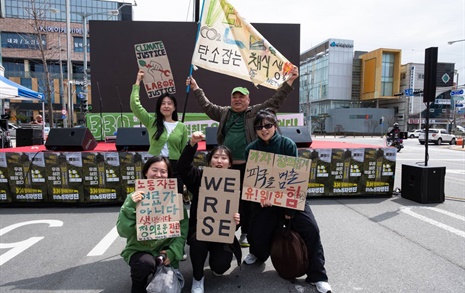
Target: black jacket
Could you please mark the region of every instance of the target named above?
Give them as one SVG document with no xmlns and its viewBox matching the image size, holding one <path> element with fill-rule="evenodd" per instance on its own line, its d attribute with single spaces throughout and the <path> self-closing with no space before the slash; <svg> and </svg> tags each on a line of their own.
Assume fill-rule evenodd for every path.
<svg viewBox="0 0 465 293">
<path fill-rule="evenodd" d="M 190 239 L 195 236 L 197 221 L 197 213 L 199 193 L 203 172 L 204 171 L 193 165 L 193 161 L 197 150 L 197 143 L 193 148 L 188 141 L 177 163 L 178 173 L 189 192 L 192 192 L 192 199 L 190 208 L 189 225 L 187 240 L 188 245 Z M 233 244 L 224 244 L 226 245 L 225 249 L 231 251 L 235 255 L 239 267 L 241 262 L 242 254 L 241 248 L 238 240 L 235 236 Z"/>
</svg>

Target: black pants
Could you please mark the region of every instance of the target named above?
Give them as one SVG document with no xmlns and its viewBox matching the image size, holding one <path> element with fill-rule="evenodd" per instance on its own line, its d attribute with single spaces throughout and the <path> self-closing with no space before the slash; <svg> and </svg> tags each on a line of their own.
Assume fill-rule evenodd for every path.
<svg viewBox="0 0 465 293">
<path fill-rule="evenodd" d="M 131 276 L 132 282 L 131 293 L 146 293 L 146 289 L 148 281 L 148 277 L 155 272 L 156 268 L 156 264 L 154 256 L 152 254 L 144 252 L 137 252 L 132 255 L 129 263 L 131 270 Z"/>
<path fill-rule="evenodd" d="M 307 248 L 309 260 L 309 267 L 307 273 L 307 281 L 311 282 L 324 281 L 328 280 L 324 265 L 325 263 L 324 252 L 321 241 L 318 225 L 310 208 L 309 205 L 305 205 L 305 211 L 297 211 L 292 219 L 292 223 L 291 228 L 301 236 L 305 243 Z M 284 218 L 284 209 L 277 207 L 269 207 L 263 208 L 258 204 L 254 204 L 254 208 L 248 238 L 250 245 L 249 251 L 261 261 L 266 261 L 270 255 L 271 244 L 274 233 Z"/>
<path fill-rule="evenodd" d="M 253 202 L 241 199 L 239 203 L 240 223 L 239 227 L 241 227 L 241 233 L 244 234 L 248 234 L 252 212 Z M 241 196 L 242 198 L 242 193 L 243 183 L 246 165 L 246 163 L 242 164 L 232 165 L 231 169 L 238 170 L 240 171 L 240 186 Z"/>
<path fill-rule="evenodd" d="M 197 240 L 195 234 L 189 241 L 190 247 L 190 257 L 192 265 L 193 271 L 193 277 L 197 280 L 201 280 L 204 275 L 204 265 L 209 252 L 210 253 L 209 260 L 209 265 L 212 271 L 218 274 L 222 274 L 230 268 L 233 255 L 231 251 L 224 250 L 227 244 L 221 243 L 201 241 Z"/>
</svg>

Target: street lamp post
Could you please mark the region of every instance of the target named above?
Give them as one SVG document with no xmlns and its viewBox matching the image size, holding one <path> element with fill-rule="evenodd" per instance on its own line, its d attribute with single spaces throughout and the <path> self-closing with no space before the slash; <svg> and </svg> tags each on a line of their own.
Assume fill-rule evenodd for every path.
<svg viewBox="0 0 465 293">
<path fill-rule="evenodd" d="M 72 94 L 72 72 L 71 49 L 71 31 L 70 18 L 71 20 L 70 0 L 66 0 L 66 25 L 67 47 L 67 69 L 68 67 L 67 75 L 68 83 L 67 92 L 68 114 L 71 128 L 74 123 L 74 114 Z M 134 4 L 128 3 L 123 4 L 116 10 L 110 10 L 106 12 L 96 13 L 78 13 L 83 19 L 83 30 L 84 36 L 83 40 L 84 52 L 84 57 L 83 61 L 84 65 L 84 90 L 87 95 L 87 28 L 86 23 L 87 18 L 91 15 L 98 14 L 107 14 L 115 16 L 119 15 L 120 9 L 126 6 L 138 6 L 135 0 Z M 66 118 L 63 123 L 66 125 Z"/>
<path fill-rule="evenodd" d="M 451 96 L 451 106 L 453 117 L 453 126 L 452 124 L 453 129 L 451 129 L 451 131 L 455 131 L 456 127 L 456 112 L 455 101 L 455 97 L 453 96 Z M 458 89 L 459 87 L 459 73 L 456 69 L 454 73 L 457 76 L 456 80 L 456 84 L 455 88 Z"/>
<path fill-rule="evenodd" d="M 60 101 L 62 104 L 62 109 L 66 109 L 66 102 L 63 93 L 63 85 L 64 81 L 63 79 L 62 52 L 64 50 L 61 45 L 61 39 L 59 36 L 58 41 L 58 45 L 57 47 L 53 47 L 59 50 L 59 69 L 60 73 L 59 80 L 59 91 Z M 64 127 L 67 127 L 67 124 L 65 119 L 64 122 Z"/>
<path fill-rule="evenodd" d="M 116 16 L 119 15 L 119 10 L 110 10 L 105 12 L 91 13 L 77 13 L 76 11 L 76 14 L 80 15 L 82 19 L 83 31 L 83 75 L 83 98 L 87 100 L 88 90 L 88 63 L 87 59 L 88 49 L 87 34 L 88 36 L 87 25 L 87 20 L 89 16 L 103 14 L 107 14 L 112 16 Z"/>
<path fill-rule="evenodd" d="M 88 50 L 87 33 L 88 35 L 87 26 L 87 20 L 89 16 L 96 15 L 107 14 L 111 16 L 118 16 L 122 7 L 127 6 L 137 6 L 137 4 L 134 0 L 135 4 L 126 3 L 121 6 L 116 10 L 109 10 L 105 12 L 89 13 L 80 13 L 76 12 L 76 14 L 80 15 L 82 19 L 83 31 L 83 73 L 84 73 L 83 80 L 83 94 L 85 99 L 87 99 L 88 91 L 88 65 L 87 58 Z"/>
<path fill-rule="evenodd" d="M 71 126 L 72 128 L 74 119 L 73 118 L 73 107 L 71 83 L 72 77 L 72 72 L 71 49 L 71 34 L 70 29 L 71 31 L 70 22 L 70 0 L 66 0 L 66 25 L 67 47 L 67 77 L 68 83 L 67 90 L 68 114 L 68 118 L 64 120 L 64 124 L 67 124 L 67 121 L 71 122 L 70 123 L 70 128 Z"/>
<path fill-rule="evenodd" d="M 455 43 L 465 41 L 465 39 L 460 39 L 462 40 L 448 41 L 448 44 L 451 45 Z"/>
</svg>

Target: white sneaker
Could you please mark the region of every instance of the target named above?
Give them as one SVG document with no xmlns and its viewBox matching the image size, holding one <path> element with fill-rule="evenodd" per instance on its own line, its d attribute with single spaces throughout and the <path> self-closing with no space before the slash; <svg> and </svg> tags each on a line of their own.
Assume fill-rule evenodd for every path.
<svg viewBox="0 0 465 293">
<path fill-rule="evenodd" d="M 252 254 L 249 253 L 244 259 L 244 263 L 248 265 L 254 264 L 257 261 L 257 257 Z"/>
<path fill-rule="evenodd" d="M 204 293 L 204 277 L 201 277 L 203 278 L 199 281 L 195 280 L 195 278 L 193 278 L 192 288 L 191 289 L 191 293 Z"/>
<path fill-rule="evenodd" d="M 322 281 L 318 281 L 320 282 L 310 283 L 315 286 L 316 286 L 317 291 L 323 293 L 332 293 L 331 288 L 328 282 Z"/>
<path fill-rule="evenodd" d="M 247 234 L 241 234 L 239 241 L 241 247 L 248 247 L 251 245 L 248 242 L 247 238 Z"/>
</svg>

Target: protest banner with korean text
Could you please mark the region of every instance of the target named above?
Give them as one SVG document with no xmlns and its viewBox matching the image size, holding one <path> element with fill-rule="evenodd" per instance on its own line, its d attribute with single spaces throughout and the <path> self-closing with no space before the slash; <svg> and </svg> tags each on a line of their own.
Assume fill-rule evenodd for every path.
<svg viewBox="0 0 465 293">
<path fill-rule="evenodd" d="M 143 200 L 137 204 L 136 211 L 136 217 L 137 237 L 139 241 L 177 237 L 181 235 L 180 220 L 184 219 L 182 196 L 177 193 L 177 180 L 172 178 L 167 179 L 137 179 L 135 183 L 135 190 L 140 190 L 144 192 Z"/>
<path fill-rule="evenodd" d="M 304 210 L 305 206 L 310 169 L 310 159 L 296 157 L 251 150 L 249 153 L 243 185 L 242 199 L 255 202 L 262 202 L 267 199 L 275 206 L 300 210 Z"/>
<path fill-rule="evenodd" d="M 253 82 L 254 84 L 276 89 L 287 79 L 288 75 L 294 66 L 249 23 L 239 15 L 238 11 L 227 1 L 204 0 L 202 17 L 192 60 L 192 64 L 208 70 L 236 77 L 245 80 Z"/>
<path fill-rule="evenodd" d="M 234 239 L 234 234 L 236 230 L 236 225 L 233 218 L 234 214 L 238 212 L 240 197 L 240 171 L 236 170 L 204 167 L 201 185 L 199 192 L 199 197 L 197 213 L 197 239 L 203 241 L 207 241 L 225 243 L 233 243 Z"/>
</svg>

